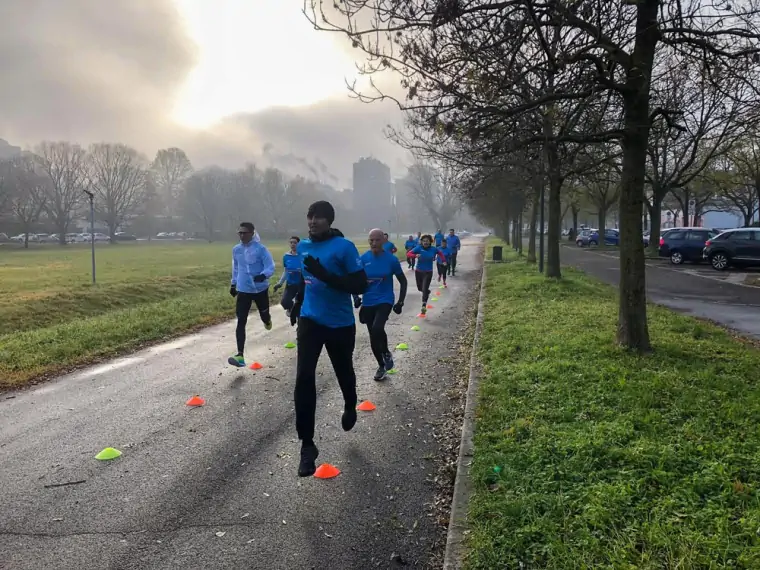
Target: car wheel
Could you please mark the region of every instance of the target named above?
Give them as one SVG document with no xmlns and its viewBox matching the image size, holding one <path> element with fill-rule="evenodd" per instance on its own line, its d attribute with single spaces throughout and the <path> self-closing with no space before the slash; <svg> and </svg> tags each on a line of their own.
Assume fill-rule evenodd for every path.
<svg viewBox="0 0 760 570">
<path fill-rule="evenodd" d="M 589 247 L 596 247 L 598 245 L 596 241 L 594 240 L 590 240 L 589 243 Z"/>
<path fill-rule="evenodd" d="M 709 259 L 711 264 L 713 268 L 719 271 L 722 271 L 728 268 L 729 262 L 728 256 L 725 253 L 719 252 L 710 255 Z"/>
<path fill-rule="evenodd" d="M 683 255 L 681 253 L 677 251 L 673 251 L 670 255 L 670 262 L 675 265 L 679 265 L 683 263 L 684 261 Z"/>
</svg>

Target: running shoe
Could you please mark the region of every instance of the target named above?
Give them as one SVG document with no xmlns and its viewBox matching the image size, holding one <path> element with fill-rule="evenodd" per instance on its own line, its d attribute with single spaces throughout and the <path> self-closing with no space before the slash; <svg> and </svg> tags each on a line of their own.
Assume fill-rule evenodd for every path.
<svg viewBox="0 0 760 570">
<path fill-rule="evenodd" d="M 233 366 L 238 367 L 245 367 L 246 363 L 245 364 L 244 358 L 242 354 L 237 354 L 237 355 L 229 357 L 228 359 L 228 363 Z"/>
<path fill-rule="evenodd" d="M 421 314 L 425 315 L 427 310 L 426 305 L 423 305 L 421 309 Z"/>
<path fill-rule="evenodd" d="M 316 466 L 315 462 L 319 454 L 319 452 L 316 446 L 312 444 L 301 448 L 300 457 L 300 461 L 298 469 L 298 477 L 305 477 L 312 476 L 316 470 Z"/>
<path fill-rule="evenodd" d="M 355 402 L 351 405 L 345 405 L 341 420 L 342 427 L 344 431 L 349 431 L 355 426 L 357 419 L 356 404 Z"/>
<path fill-rule="evenodd" d="M 374 380 L 377 381 L 381 381 L 385 379 L 386 377 L 386 371 L 385 367 L 381 366 L 379 366 L 374 376 Z"/>
<path fill-rule="evenodd" d="M 393 358 L 391 352 L 383 354 L 383 358 L 384 362 L 385 366 L 384 365 L 385 370 L 392 370 L 394 367 L 394 363 Z"/>
<path fill-rule="evenodd" d="M 273 326 L 271 319 L 269 322 L 265 323 L 265 329 L 268 330 L 272 330 L 272 326 Z"/>
</svg>

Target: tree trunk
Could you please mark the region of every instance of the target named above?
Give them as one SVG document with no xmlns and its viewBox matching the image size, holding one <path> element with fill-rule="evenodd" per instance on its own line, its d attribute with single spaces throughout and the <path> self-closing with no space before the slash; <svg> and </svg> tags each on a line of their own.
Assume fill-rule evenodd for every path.
<svg viewBox="0 0 760 570">
<path fill-rule="evenodd" d="M 656 193 L 653 197 L 653 203 L 651 207 L 650 214 L 651 227 L 649 243 L 648 247 L 650 254 L 655 255 L 658 253 L 659 248 L 661 216 L 662 216 L 662 203 L 657 198 Z"/>
<path fill-rule="evenodd" d="M 523 240 L 522 236 L 523 218 L 523 213 L 522 210 L 516 222 L 517 229 L 516 233 L 516 237 L 518 244 L 518 254 L 522 257 L 523 251 Z"/>
<path fill-rule="evenodd" d="M 540 190 L 541 192 L 540 182 L 534 177 L 532 190 L 533 190 L 530 220 L 529 239 L 527 261 L 529 263 L 537 263 L 536 250 L 536 235 L 540 204 Z"/>
<path fill-rule="evenodd" d="M 502 230 L 503 238 L 506 244 L 507 245 L 511 245 L 510 226 L 508 217 L 505 222 L 504 220 L 502 223 Z"/>
<path fill-rule="evenodd" d="M 573 230 L 573 238 L 577 237 L 578 229 L 578 222 L 579 210 L 576 206 L 572 206 Z"/>
<path fill-rule="evenodd" d="M 557 279 L 561 278 L 559 232 L 562 206 L 561 201 L 561 189 L 562 181 L 559 170 L 560 166 L 558 152 L 556 143 L 548 142 L 545 147 L 549 176 L 549 201 L 547 245 L 547 258 L 546 273 L 547 277 Z"/>
<path fill-rule="evenodd" d="M 24 248 L 27 249 L 28 249 L 29 245 L 29 231 L 27 230 L 24 235 Z"/>
<path fill-rule="evenodd" d="M 603 248 L 606 246 L 606 238 L 605 240 L 606 233 L 605 229 L 606 219 L 606 210 L 602 208 L 598 208 L 598 247 Z"/>
</svg>

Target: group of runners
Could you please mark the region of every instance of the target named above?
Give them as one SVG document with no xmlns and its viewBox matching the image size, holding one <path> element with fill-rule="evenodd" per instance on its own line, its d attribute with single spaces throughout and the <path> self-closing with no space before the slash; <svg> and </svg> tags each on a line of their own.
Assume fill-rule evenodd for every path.
<svg viewBox="0 0 760 570">
<path fill-rule="evenodd" d="M 333 226 L 335 215 L 334 208 L 328 201 L 317 201 L 307 210 L 308 238 L 290 237 L 290 249 L 283 257 L 283 274 L 274 287 L 275 292 L 284 286 L 281 304 L 289 318 L 291 326 L 297 326 L 297 368 L 294 394 L 297 432 L 302 444 L 298 474 L 303 477 L 313 475 L 319 451 L 314 443 L 316 400 L 316 368 L 323 346 L 329 356 L 344 399 L 341 422 L 344 431 L 350 431 L 356 423 L 356 377 L 353 362 L 356 332 L 354 309 L 359 309 L 359 322 L 367 327 L 372 352 L 378 364 L 374 379 L 382 382 L 394 365 L 385 328 L 391 313 L 402 314 L 408 286 L 395 246 L 381 229 L 372 229 L 368 236 L 369 250 L 360 255 L 355 245 Z M 239 242 L 232 250 L 232 275 L 230 293 L 236 300 L 236 330 L 237 352 L 228 359 L 229 364 L 238 367 L 246 366 L 244 355 L 248 314 L 255 303 L 265 328 L 271 331 L 272 321 L 269 306 L 269 279 L 275 274 L 275 264 L 271 254 L 262 243 L 251 222 L 243 222 L 238 229 Z M 405 245 L 408 268 L 414 271 L 417 289 L 422 293 L 422 314 L 426 313 L 435 263 L 439 280 L 445 288 L 447 275 L 456 276 L 456 258 L 462 244 L 452 228 L 446 238 L 439 229 L 435 235 L 410 235 Z M 399 295 L 395 297 L 393 279 L 399 282 Z"/>
</svg>

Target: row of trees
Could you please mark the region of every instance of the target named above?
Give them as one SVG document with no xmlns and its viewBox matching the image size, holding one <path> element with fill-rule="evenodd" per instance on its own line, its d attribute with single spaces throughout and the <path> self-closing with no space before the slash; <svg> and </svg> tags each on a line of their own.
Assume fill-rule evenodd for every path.
<svg viewBox="0 0 760 570">
<path fill-rule="evenodd" d="M 328 197 L 329 190 L 301 178 L 289 179 L 277 169 L 261 170 L 251 164 L 242 169 L 230 170 L 215 166 L 196 171 L 184 151 L 178 148 L 160 149 L 152 162 L 132 147 L 121 144 L 99 143 L 86 148 L 67 142 L 42 142 L 31 152 L 24 152 L 0 162 L 0 216 L 13 220 L 26 236 L 41 224 L 54 229 L 62 245 L 75 217 L 82 216 L 89 192 L 93 193 L 97 220 L 107 227 L 112 238 L 121 227 L 140 226 L 149 236 L 160 230 L 157 220 L 161 220 L 165 230 L 177 220 L 186 228 L 192 226 L 211 239 L 220 231 L 232 229 L 243 219 L 255 219 L 260 230 L 280 234 L 303 226 L 303 214 L 310 201 Z"/>
<path fill-rule="evenodd" d="M 679 200 L 685 219 L 714 199 L 716 185 L 722 188 L 720 196 L 751 219 L 757 208 L 758 177 L 754 176 L 760 59 L 760 8 L 755 1 L 701 0 L 504 0 L 409 0 L 344 0 L 331 6 L 315 0 L 305 0 L 305 11 L 316 28 L 347 35 L 360 57 L 364 75 L 394 75 L 400 79 L 400 91 L 384 78 L 370 82 L 371 88 L 353 93 L 366 102 L 392 98 L 406 114 L 406 129 L 389 133 L 395 141 L 427 160 L 436 160 L 459 172 L 465 199 L 489 223 L 506 228 L 526 214 L 535 228 L 541 196 L 545 196 L 548 213 L 547 277 L 561 279 L 559 233 L 563 211 L 577 212 L 580 196 L 594 196 L 602 227 L 606 210 L 616 206 L 619 219 L 621 280 L 617 336 L 620 345 L 639 351 L 650 350 L 646 303 L 644 254 L 641 236 L 645 219 L 653 220 L 651 243 L 657 244 L 664 200 Z"/>
</svg>

